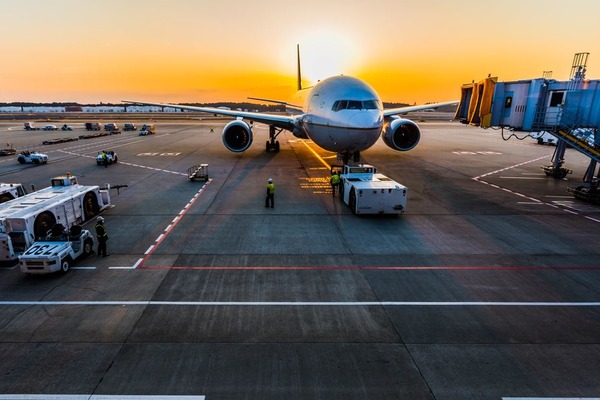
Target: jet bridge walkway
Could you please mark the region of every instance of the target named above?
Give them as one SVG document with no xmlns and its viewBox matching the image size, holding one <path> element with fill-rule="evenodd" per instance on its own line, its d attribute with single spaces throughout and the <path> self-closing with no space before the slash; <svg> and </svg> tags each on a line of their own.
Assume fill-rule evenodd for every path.
<svg viewBox="0 0 600 400">
<path fill-rule="evenodd" d="M 477 83 L 463 85 L 461 91 L 461 101 L 454 117 L 462 122 L 485 128 L 499 128 L 514 131 L 534 132 L 547 131 L 559 139 L 552 160 L 552 165 L 543 167 L 546 174 L 557 179 L 563 179 L 571 171 L 563 166 L 566 147 L 570 146 L 585 155 L 591 160 L 580 186 L 568 189 L 577 198 L 592 202 L 600 203 L 600 192 L 597 168 L 600 158 L 600 80 L 585 80 L 585 60 L 576 59 L 572 71 L 572 78 L 568 81 L 559 81 L 543 78 L 506 82 L 497 82 L 497 78 L 489 77 Z"/>
</svg>

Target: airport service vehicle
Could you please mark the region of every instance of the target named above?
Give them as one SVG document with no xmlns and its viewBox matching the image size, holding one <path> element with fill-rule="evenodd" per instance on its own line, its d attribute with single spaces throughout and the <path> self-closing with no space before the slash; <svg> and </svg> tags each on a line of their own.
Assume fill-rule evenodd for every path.
<svg viewBox="0 0 600 400">
<path fill-rule="evenodd" d="M 101 126 L 100 123 L 96 122 L 86 122 L 85 125 L 85 129 L 89 131 L 94 130 L 101 130 Z"/>
<path fill-rule="evenodd" d="M 557 145 L 558 139 L 557 137 L 545 131 L 541 131 L 539 132 L 532 132 L 530 135 L 532 139 L 536 140 L 537 143 L 541 145 L 545 144 L 552 145 Z"/>
<path fill-rule="evenodd" d="M 133 131 L 137 130 L 137 128 L 135 124 L 129 123 L 125 123 L 124 126 L 124 131 Z"/>
<path fill-rule="evenodd" d="M 118 124 L 114 123 L 106 123 L 104 126 L 104 130 L 107 131 L 119 131 L 119 127 Z"/>
<path fill-rule="evenodd" d="M 12 147 L 0 149 L 0 156 L 5 156 L 12 155 L 16 154 L 16 151 L 13 146 L 9 143 L 6 144 L 11 146 Z"/>
<path fill-rule="evenodd" d="M 25 195 L 27 194 L 27 191 L 23 185 L 19 183 L 0 183 L 0 203 L 3 203 Z"/>
<path fill-rule="evenodd" d="M 109 187 L 102 189 L 97 186 L 79 185 L 75 176 L 68 175 L 56 177 L 51 180 L 51 186 L 7 202 L 0 205 L 0 261 L 15 261 L 19 255 L 23 253 L 39 238 L 43 238 L 51 227 L 58 223 L 68 228 L 75 224 L 79 224 L 92 218 L 100 212 L 110 206 Z"/>
<path fill-rule="evenodd" d="M 117 153 L 113 151 L 99 151 L 96 159 L 97 165 L 108 165 L 117 163 L 118 161 Z"/>
<path fill-rule="evenodd" d="M 354 214 L 399 214 L 403 213 L 406 207 L 407 195 L 407 188 L 399 183 L 384 175 L 377 172 L 375 167 L 371 165 L 365 164 L 351 165 L 347 164 L 342 167 L 342 171 L 340 177 L 340 197 L 344 203 L 348 205 Z"/>
<path fill-rule="evenodd" d="M 61 127 L 61 130 L 66 131 L 72 131 L 73 129 L 73 127 L 69 125 L 65 124 Z"/>
<path fill-rule="evenodd" d="M 80 225 L 74 225 L 67 231 L 62 224 L 56 224 L 51 229 L 44 240 L 37 241 L 22 254 L 18 257 L 21 271 L 28 274 L 36 274 L 51 273 L 59 271 L 66 273 L 70 268 L 71 263 L 80 258 L 91 255 L 95 244 L 95 240 L 92 234 L 87 230 L 82 230 Z"/>
<path fill-rule="evenodd" d="M 202 164 L 198 164 L 191 167 L 187 169 L 187 174 L 190 181 L 202 180 L 206 182 L 209 180 L 208 171 L 208 164 L 204 163 Z"/>
<path fill-rule="evenodd" d="M 32 151 L 25 150 L 20 153 L 17 158 L 17 161 L 22 164 L 46 164 L 48 160 L 48 156 L 45 154 Z"/>
<path fill-rule="evenodd" d="M 139 135 L 143 136 L 151 134 L 155 134 L 155 124 L 144 124 L 139 132 Z"/>
<path fill-rule="evenodd" d="M 24 125 L 24 129 L 28 131 L 31 130 L 38 130 L 40 129 L 34 126 L 36 125 L 32 122 L 25 122 Z"/>
<path fill-rule="evenodd" d="M 55 125 L 45 125 L 43 128 L 43 130 L 49 131 L 52 130 L 58 130 L 58 127 Z"/>
<path fill-rule="evenodd" d="M 284 130 L 288 130 L 295 136 L 302 139 L 310 139 L 321 148 L 338 154 L 338 158 L 346 165 L 351 159 L 355 162 L 360 162 L 360 152 L 372 147 L 380 137 L 387 146 L 397 151 L 409 151 L 417 145 L 420 139 L 420 129 L 416 123 L 399 116 L 409 112 L 435 109 L 442 106 L 459 104 L 457 101 L 384 109 L 380 97 L 372 87 L 360 79 L 343 75 L 331 77 L 321 80 L 310 88 L 302 89 L 298 48 L 298 91 L 289 102 L 255 98 L 251 99 L 274 103 L 285 106 L 289 115 L 270 114 L 208 107 L 200 107 L 184 105 L 125 101 L 131 103 L 180 109 L 234 117 L 223 129 L 222 140 L 227 149 L 237 153 L 246 151 L 253 142 L 252 121 L 269 125 L 269 139 L 266 144 L 266 151 L 273 149 L 277 152 L 279 145 L 275 138 Z"/>
</svg>

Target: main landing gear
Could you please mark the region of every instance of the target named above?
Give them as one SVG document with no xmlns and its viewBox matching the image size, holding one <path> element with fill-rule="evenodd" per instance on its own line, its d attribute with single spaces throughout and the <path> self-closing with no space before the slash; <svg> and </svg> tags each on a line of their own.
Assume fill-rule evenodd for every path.
<svg viewBox="0 0 600 400">
<path fill-rule="evenodd" d="M 338 153 L 338 160 L 341 160 L 343 164 L 344 165 L 348 164 L 349 161 L 352 156 L 353 162 L 357 163 L 360 162 L 360 151 L 356 150 L 358 151 L 350 152 Z"/>
<path fill-rule="evenodd" d="M 284 130 L 280 127 L 279 129 L 274 126 L 269 126 L 269 139 L 266 143 L 266 152 L 270 152 L 272 149 L 277 154 L 280 150 L 280 143 L 276 140 L 277 136 Z"/>
</svg>

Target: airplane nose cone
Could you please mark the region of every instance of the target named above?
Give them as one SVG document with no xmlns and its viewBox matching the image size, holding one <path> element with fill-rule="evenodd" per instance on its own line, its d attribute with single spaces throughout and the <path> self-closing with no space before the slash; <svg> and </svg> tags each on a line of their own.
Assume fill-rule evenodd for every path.
<svg viewBox="0 0 600 400">
<path fill-rule="evenodd" d="M 356 145 L 361 149 L 365 149 L 373 145 L 378 140 L 381 130 L 382 122 L 382 118 L 379 113 L 365 111 L 363 112 L 358 112 L 349 119 L 348 123 L 349 135 Z"/>
<path fill-rule="evenodd" d="M 366 129 L 371 129 L 376 128 L 381 126 L 381 121 L 379 113 L 375 113 L 366 111 L 355 113 L 349 120 L 349 128 Z"/>
</svg>

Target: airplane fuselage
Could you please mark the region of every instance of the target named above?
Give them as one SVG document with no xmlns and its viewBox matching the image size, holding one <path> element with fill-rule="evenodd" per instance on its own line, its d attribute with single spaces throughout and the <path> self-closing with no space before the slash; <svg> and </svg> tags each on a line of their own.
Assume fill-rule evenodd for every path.
<svg viewBox="0 0 600 400">
<path fill-rule="evenodd" d="M 369 148 L 379 139 L 384 121 L 382 104 L 375 90 L 366 83 L 356 78 L 345 76 L 334 76 L 318 82 L 314 87 L 299 91 L 289 103 L 302 105 L 302 108 L 288 107 L 288 112 L 304 114 L 299 122 L 301 131 L 316 144 L 326 150 L 339 153 L 345 153 L 361 151 Z"/>
</svg>

